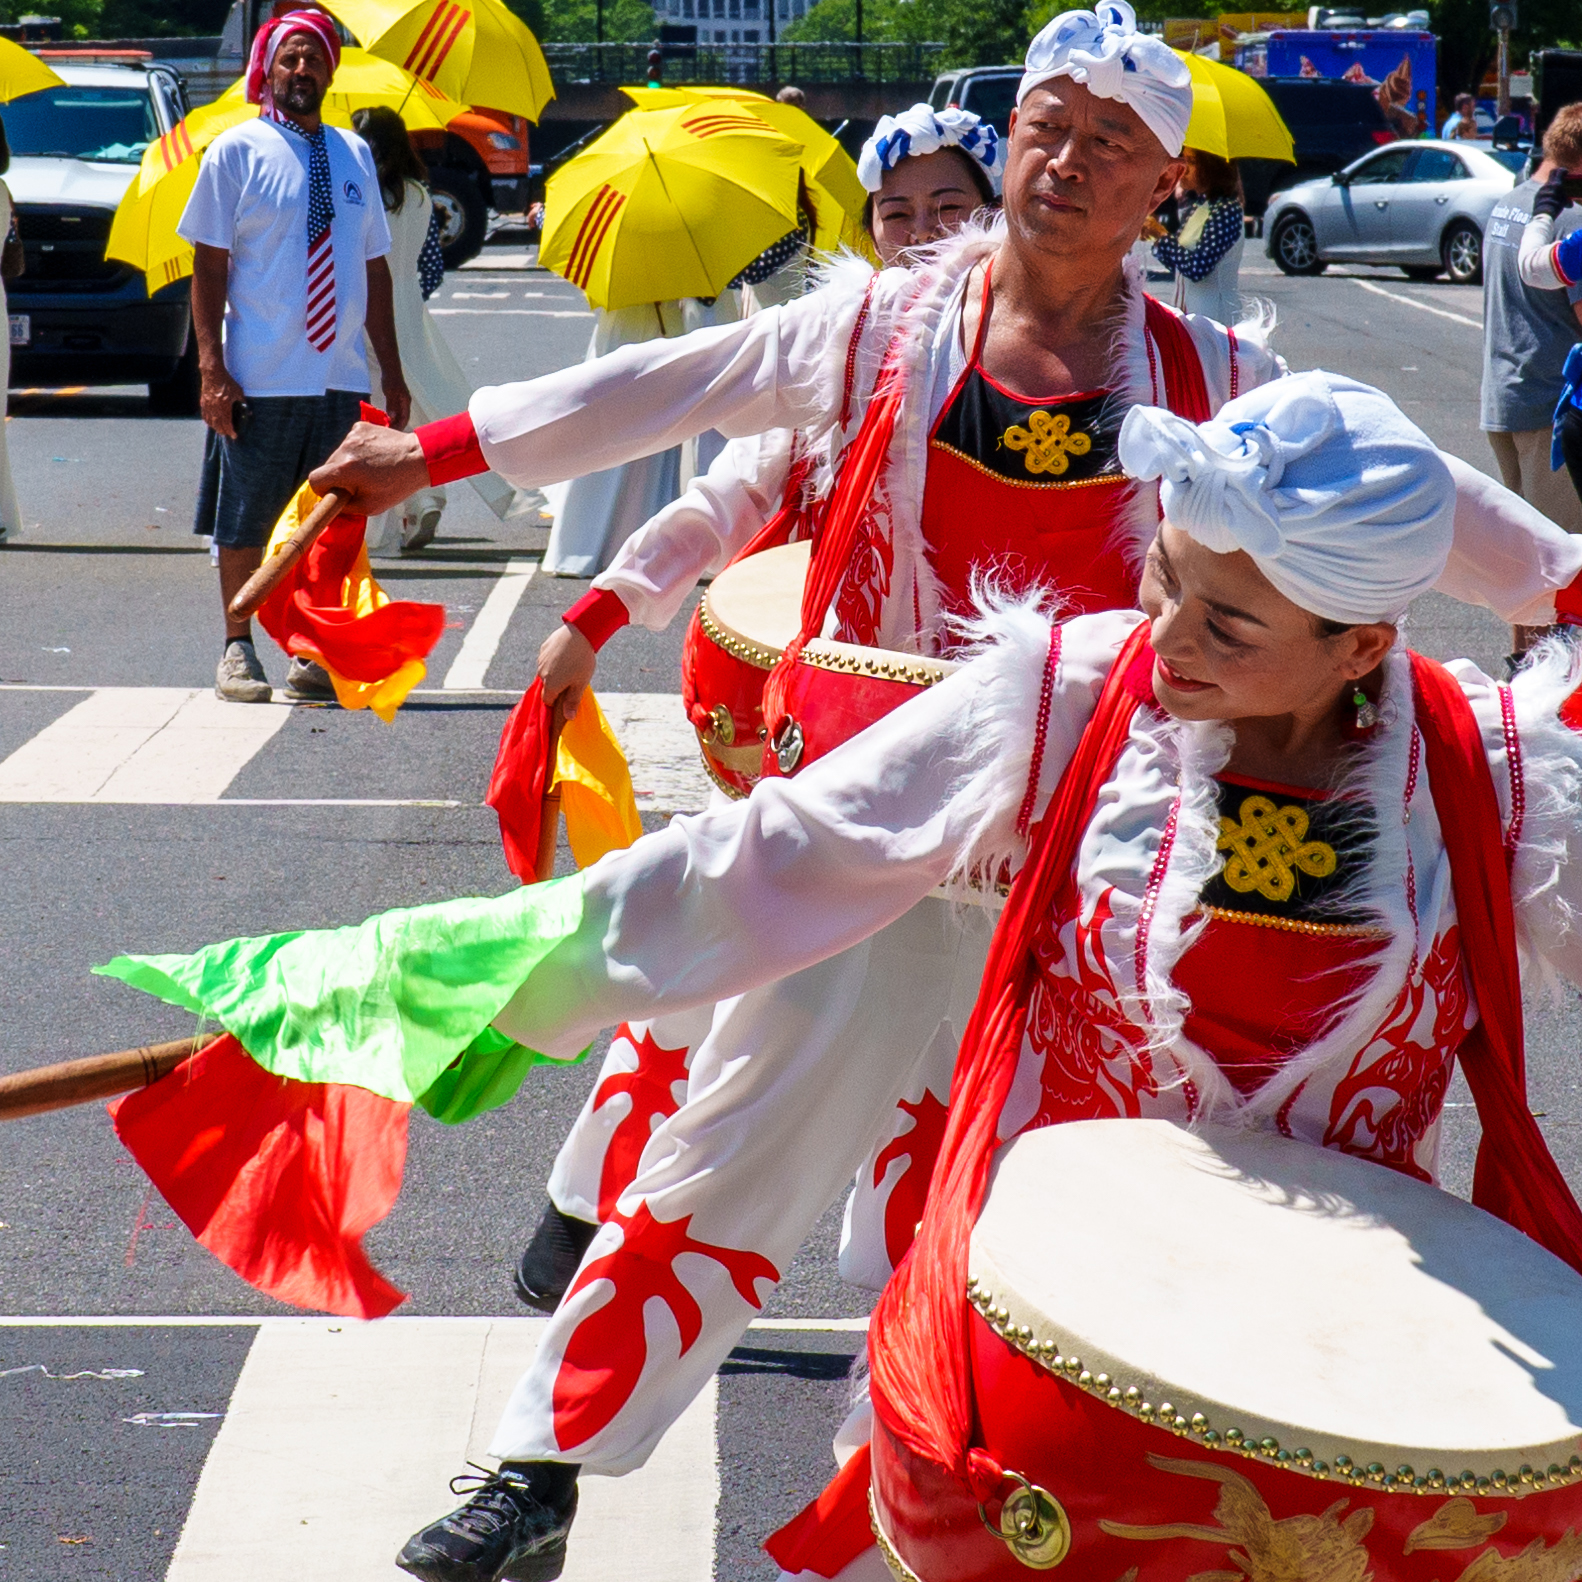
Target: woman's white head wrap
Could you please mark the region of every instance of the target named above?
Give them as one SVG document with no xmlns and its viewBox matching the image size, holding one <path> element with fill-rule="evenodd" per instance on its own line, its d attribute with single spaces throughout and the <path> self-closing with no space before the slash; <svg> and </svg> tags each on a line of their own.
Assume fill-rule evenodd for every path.
<svg viewBox="0 0 1582 1582">
<path fill-rule="evenodd" d="M 1000 191 L 1004 162 L 1004 146 L 994 126 L 971 112 L 955 108 L 936 110 L 921 102 L 895 116 L 883 116 L 861 150 L 857 163 L 858 177 L 866 191 L 878 192 L 886 170 L 894 169 L 904 158 L 931 154 L 942 149 L 956 148 L 973 160 L 987 176 L 995 195 Z"/>
<path fill-rule="evenodd" d="M 1247 552 L 1273 586 L 1297 605 L 1323 618 L 1350 624 L 1394 619 L 1439 580 L 1452 544 L 1455 489 L 1451 473 L 1434 444 L 1380 391 L 1342 376 L 1315 371 L 1276 379 L 1227 404 L 1214 419 L 1196 426 L 1159 407 L 1135 407 L 1127 414 L 1119 440 L 1120 465 L 1134 479 L 1159 479 L 1162 510 L 1172 524 L 1215 553 Z"/>
<path fill-rule="evenodd" d="M 1132 108 L 1173 158 L 1181 152 L 1194 101 L 1190 72 L 1185 60 L 1159 38 L 1138 32 L 1133 7 L 1124 0 L 1107 0 L 1095 10 L 1072 10 L 1055 16 L 1035 37 L 1028 49 L 1017 97 L 1018 106 L 1032 89 L 1055 78 L 1068 76 L 1100 98 L 1122 101 Z"/>
</svg>

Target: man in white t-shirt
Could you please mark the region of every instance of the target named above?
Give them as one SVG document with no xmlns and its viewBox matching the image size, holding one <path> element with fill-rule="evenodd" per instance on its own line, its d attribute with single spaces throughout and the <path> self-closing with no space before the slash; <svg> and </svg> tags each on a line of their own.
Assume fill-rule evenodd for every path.
<svg viewBox="0 0 1582 1582">
<path fill-rule="evenodd" d="M 358 416 L 369 387 L 364 332 L 380 362 L 385 401 L 392 424 L 404 427 L 410 406 L 396 343 L 388 254 L 391 244 L 372 155 L 361 138 L 322 124 L 319 110 L 339 60 L 340 39 L 325 13 L 301 11 L 271 20 L 257 34 L 248 66 L 247 97 L 260 105 L 260 117 L 224 132 L 207 150 L 178 232 L 196 247 L 191 304 L 202 378 L 201 410 L 209 431 L 195 531 L 212 535 L 217 548 L 227 631 L 215 691 L 230 702 L 268 702 L 273 693 L 254 648 L 250 622 L 231 619 L 228 604 L 259 565 L 268 534 L 302 480 L 334 450 Z M 320 666 L 293 658 L 285 690 L 292 699 L 333 698 L 333 689 Z"/>
</svg>

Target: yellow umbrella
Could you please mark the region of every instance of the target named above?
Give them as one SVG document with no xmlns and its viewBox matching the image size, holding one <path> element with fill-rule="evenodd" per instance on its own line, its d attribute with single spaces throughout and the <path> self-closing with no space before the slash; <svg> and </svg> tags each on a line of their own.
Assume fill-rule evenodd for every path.
<svg viewBox="0 0 1582 1582">
<path fill-rule="evenodd" d="M 555 91 L 542 50 L 530 30 L 499 0 L 329 0 L 325 8 L 347 25 L 367 51 L 396 63 L 453 98 L 537 121 Z"/>
<path fill-rule="evenodd" d="M 58 86 L 64 86 L 64 80 L 36 56 L 11 40 L 0 40 L 0 102 L 6 102 L 24 95 Z"/>
<path fill-rule="evenodd" d="M 1258 81 L 1235 68 L 1198 55 L 1181 52 L 1192 77 L 1194 104 L 1184 144 L 1225 159 L 1268 158 L 1295 163 L 1293 140 L 1273 102 Z"/>
<path fill-rule="evenodd" d="M 170 172 L 147 190 L 140 190 L 139 182 L 131 182 L 116 211 L 106 246 L 106 257 L 125 261 L 144 271 L 149 295 L 192 273 L 194 252 L 190 244 L 176 234 L 176 228 L 195 184 L 201 160 L 195 156 L 180 161 Z"/>
<path fill-rule="evenodd" d="M 800 144 L 776 131 L 735 101 L 717 100 L 659 109 L 629 111 L 549 180 L 539 262 L 577 285 L 598 307 L 617 308 L 690 296 L 713 298 L 760 253 L 795 227 Z"/>
<path fill-rule="evenodd" d="M 360 48 L 344 48 L 322 108 L 324 119 L 331 124 L 349 126 L 353 110 L 383 105 L 397 110 L 409 130 L 441 130 L 471 105 L 451 97 L 434 85 L 387 59 Z M 216 105 L 245 104 L 245 79 L 238 79 L 216 100 Z"/>
<path fill-rule="evenodd" d="M 853 227 L 859 227 L 867 196 L 857 176 L 856 165 L 837 140 L 801 108 L 746 91 L 714 86 L 687 86 L 672 88 L 622 87 L 622 91 L 641 109 L 656 109 L 708 100 L 729 99 L 802 146 L 801 167 L 809 183 L 833 200 L 837 213 L 820 206 L 814 246 L 827 252 L 849 239 Z"/>
<path fill-rule="evenodd" d="M 128 188 L 115 214 L 105 254 L 143 269 L 149 294 L 192 272 L 193 248 L 176 234 L 176 226 L 195 185 L 201 152 L 224 131 L 258 115 L 258 107 L 245 101 L 245 80 L 238 79 L 213 103 L 196 110 L 145 150 L 138 178 Z M 353 110 L 382 104 L 396 108 L 409 128 L 443 127 L 469 107 L 450 99 L 393 64 L 356 49 L 346 49 L 321 112 L 327 123 L 350 128 Z"/>
</svg>

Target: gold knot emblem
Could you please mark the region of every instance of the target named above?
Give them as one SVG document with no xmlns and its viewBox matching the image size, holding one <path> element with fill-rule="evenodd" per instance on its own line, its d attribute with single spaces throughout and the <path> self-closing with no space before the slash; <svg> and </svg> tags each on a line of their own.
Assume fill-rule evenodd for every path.
<svg viewBox="0 0 1582 1582">
<path fill-rule="evenodd" d="M 1228 853 L 1223 876 L 1231 889 L 1244 895 L 1255 891 L 1270 901 L 1283 902 L 1292 897 L 1298 872 L 1320 879 L 1336 872 L 1337 857 L 1333 847 L 1319 840 L 1308 841 L 1309 814 L 1296 805 L 1278 806 L 1266 796 L 1256 795 L 1247 797 L 1240 805 L 1239 820 L 1221 817 L 1217 850 Z"/>
<path fill-rule="evenodd" d="M 1070 432 L 1070 417 L 1066 414 L 1054 415 L 1040 408 L 1029 414 L 1026 427 L 1011 425 L 1004 433 L 1002 443 L 1012 451 L 1025 452 L 1025 469 L 1032 474 L 1062 475 L 1070 466 L 1069 457 L 1087 455 L 1092 447 L 1092 440 L 1086 432 Z"/>
</svg>

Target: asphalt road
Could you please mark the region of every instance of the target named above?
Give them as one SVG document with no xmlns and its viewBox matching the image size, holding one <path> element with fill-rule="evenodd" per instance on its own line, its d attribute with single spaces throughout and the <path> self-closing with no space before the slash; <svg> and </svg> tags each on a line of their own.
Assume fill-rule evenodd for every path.
<svg viewBox="0 0 1582 1582">
<path fill-rule="evenodd" d="M 337 924 L 429 898 L 509 889 L 492 813 L 480 806 L 499 728 L 543 638 L 585 583 L 529 580 L 478 691 L 443 685 L 476 617 L 508 568 L 542 550 L 540 526 L 496 520 L 465 484 L 454 486 L 438 541 L 421 556 L 376 567 L 394 595 L 444 603 L 448 625 L 424 687 L 392 725 L 331 709 L 295 709 L 219 800 L 189 804 L 0 802 L 0 1071 L 181 1034 L 183 1017 L 88 970 L 118 952 L 183 951 L 226 936 Z M 0 763 L 100 688 L 207 689 L 220 646 L 217 584 L 206 549 L 189 532 L 202 439 L 199 423 L 151 418 L 140 391 L 14 393 L 7 434 L 27 531 L 0 554 Z M 0 1578 L 163 1578 L 221 1415 L 164 1428 L 135 1420 L 152 1412 L 224 1413 L 250 1348 L 253 1328 L 68 1325 L 0 1327 Z M 0 1315 L 254 1317 L 285 1314 L 216 1264 L 148 1191 L 96 1106 L 8 1125 L 0 1136 Z M 544 1174 L 594 1074 L 592 1065 L 535 1075 L 519 1101 L 456 1132 L 415 1116 L 405 1190 L 393 1214 L 367 1238 L 374 1260 L 411 1295 L 410 1315 L 517 1315 L 508 1269 L 541 1208 Z M 1493 471 L 1477 418 L 1482 306 L 1477 290 L 1409 283 L 1391 270 L 1337 269 L 1318 279 L 1288 280 L 1250 252 L 1242 286 L 1274 306 L 1277 345 L 1293 368 L 1330 367 L 1384 387 L 1443 447 Z M 714 1531 L 716 1576 L 772 1577 L 755 1541 L 822 1485 L 860 1334 L 844 1329 L 757 1331 L 721 1376 L 715 1431 L 720 1471 Z M 592 322 L 579 295 L 506 242 L 448 280 L 435 303 L 443 329 L 477 384 L 531 376 L 581 357 Z M 1530 1013 L 1534 1103 L 1571 1178 L 1582 1185 L 1577 1000 L 1569 994 Z M 769 1321 L 859 1319 L 869 1302 L 834 1278 L 832 1213 L 764 1310 Z M 1430 654 L 1499 665 L 1509 636 L 1486 614 L 1430 596 L 1412 614 L 1411 641 Z M 668 634 L 623 633 L 601 663 L 601 687 L 619 693 L 676 691 L 680 623 Z M 1476 1137 L 1469 1109 L 1449 1112 L 1447 1183 L 1465 1191 Z M 137 1376 L 64 1382 L 58 1375 L 117 1368 Z M 286 661 L 260 634 L 260 652 L 278 684 Z"/>
</svg>

